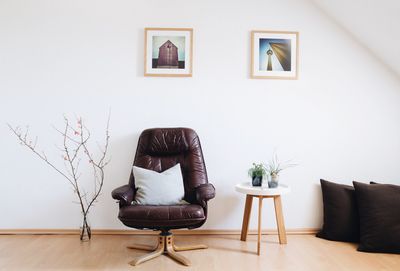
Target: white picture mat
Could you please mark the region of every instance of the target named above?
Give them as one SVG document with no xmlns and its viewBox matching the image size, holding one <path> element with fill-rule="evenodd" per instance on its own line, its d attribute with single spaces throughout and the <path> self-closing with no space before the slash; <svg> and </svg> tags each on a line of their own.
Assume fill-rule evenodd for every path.
<svg viewBox="0 0 400 271">
<path fill-rule="evenodd" d="M 174 30 L 147 30 L 147 35 L 146 46 L 147 44 L 146 53 L 146 73 L 149 74 L 191 74 L 191 42 L 192 40 L 191 35 L 191 31 L 179 30 L 180 31 Z M 185 69 L 152 69 L 152 55 L 153 47 L 152 49 L 153 41 L 153 36 L 185 36 Z"/>
<path fill-rule="evenodd" d="M 254 32 L 253 41 L 253 68 L 252 66 L 253 72 L 253 76 L 258 76 L 279 77 L 296 77 L 297 73 L 297 35 L 294 33 L 272 33 Z M 261 38 L 268 39 L 291 39 L 291 71 L 259 71 L 259 39 L 263 39 Z"/>
</svg>

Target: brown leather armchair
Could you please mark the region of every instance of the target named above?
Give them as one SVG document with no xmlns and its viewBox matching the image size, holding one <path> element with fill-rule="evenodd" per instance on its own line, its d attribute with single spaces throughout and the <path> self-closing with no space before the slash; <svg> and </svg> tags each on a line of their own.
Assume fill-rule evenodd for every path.
<svg viewBox="0 0 400 271">
<path fill-rule="evenodd" d="M 132 172 L 128 184 L 118 188 L 112 191 L 112 198 L 119 200 L 119 213 L 118 217 L 124 225 L 138 229 L 149 229 L 161 231 L 157 246 L 153 247 L 142 245 L 133 245 L 128 248 L 150 250 L 152 253 L 134 259 L 130 264 L 135 265 L 156 257 L 164 253 L 185 265 L 190 265 L 190 261 L 175 251 L 208 248 L 203 245 L 180 247 L 175 246 L 173 236 L 169 230 L 184 228 L 192 229 L 197 228 L 204 224 L 207 218 L 207 201 L 215 197 L 215 190 L 213 185 L 209 184 L 199 139 L 195 131 L 188 128 L 155 128 L 144 130 L 140 136 L 133 165 L 155 171 L 162 172 L 180 163 L 183 177 L 185 193 L 184 199 L 191 204 L 185 205 L 170 205 L 166 206 L 144 205 L 131 205 L 135 197 L 135 181 Z"/>
</svg>

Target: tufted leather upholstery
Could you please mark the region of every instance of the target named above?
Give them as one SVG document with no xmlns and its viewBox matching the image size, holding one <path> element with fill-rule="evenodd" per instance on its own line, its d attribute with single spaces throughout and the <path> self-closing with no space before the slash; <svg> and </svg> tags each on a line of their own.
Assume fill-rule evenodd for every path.
<svg viewBox="0 0 400 271">
<path fill-rule="evenodd" d="M 185 227 L 195 225 L 201 223 L 205 220 L 204 209 L 200 205 L 192 204 L 187 205 L 156 206 L 145 206 L 141 205 L 133 206 L 128 206 L 122 207 L 119 214 L 119 218 L 127 225 L 140 225 L 140 228 L 148 228 L 157 229 L 157 227 L 163 228 L 168 227 Z"/>
<path fill-rule="evenodd" d="M 183 177 L 185 193 L 184 199 L 191 204 L 187 205 L 160 206 L 138 205 L 131 205 L 135 192 L 135 181 L 132 172 L 130 176 L 129 184 L 115 189 L 112 193 L 113 198 L 119 200 L 120 209 L 119 214 L 119 218 L 126 226 L 140 229 L 145 228 L 160 230 L 165 230 L 181 228 L 196 228 L 201 226 L 206 221 L 207 215 L 207 201 L 211 199 L 215 196 L 215 189 L 208 181 L 206 169 L 198 136 L 192 129 L 186 128 L 155 128 L 144 130 L 140 136 L 136 153 L 133 165 L 159 172 L 163 172 L 180 162 Z"/>
</svg>

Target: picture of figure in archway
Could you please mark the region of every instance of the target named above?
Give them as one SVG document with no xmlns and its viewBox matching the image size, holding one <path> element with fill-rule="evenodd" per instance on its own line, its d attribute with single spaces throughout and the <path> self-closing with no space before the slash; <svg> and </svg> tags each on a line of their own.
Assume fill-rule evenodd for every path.
<svg viewBox="0 0 400 271">
<path fill-rule="evenodd" d="M 291 51 L 291 39 L 279 39 L 259 38 L 259 71 L 291 71 L 291 58 L 292 60 Z"/>
<path fill-rule="evenodd" d="M 185 69 L 185 36 L 152 36 L 152 69 Z"/>
</svg>

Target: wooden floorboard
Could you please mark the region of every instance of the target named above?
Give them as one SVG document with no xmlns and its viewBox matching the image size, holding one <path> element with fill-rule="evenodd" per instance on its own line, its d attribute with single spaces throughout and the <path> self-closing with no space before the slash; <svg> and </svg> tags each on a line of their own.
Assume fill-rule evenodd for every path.
<svg viewBox="0 0 400 271">
<path fill-rule="evenodd" d="M 249 236 L 247 242 L 240 241 L 240 235 L 220 235 L 176 236 L 176 245 L 196 244 L 201 243 L 208 245 L 209 249 L 205 250 L 178 252 L 192 260 L 192 267 L 182 266 L 166 256 L 162 256 L 135 267 L 128 265 L 134 256 L 142 255 L 146 252 L 126 249 L 126 246 L 133 243 L 152 244 L 157 241 L 155 236 L 121 235 L 95 235 L 90 242 L 81 243 L 77 235 L 2 235 L 0 239 L 0 270 L 152 270 L 210 270 L 282 270 L 309 271 L 316 270 L 320 271 L 355 270 L 365 271 L 390 270 L 400 270 L 400 255 L 363 253 L 357 251 L 355 244 L 326 241 L 310 235 L 288 235 L 288 245 L 280 245 L 276 235 L 262 235 L 261 256 L 256 256 L 257 242 L 256 236 Z"/>
</svg>

